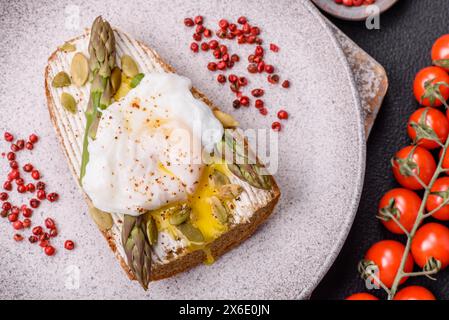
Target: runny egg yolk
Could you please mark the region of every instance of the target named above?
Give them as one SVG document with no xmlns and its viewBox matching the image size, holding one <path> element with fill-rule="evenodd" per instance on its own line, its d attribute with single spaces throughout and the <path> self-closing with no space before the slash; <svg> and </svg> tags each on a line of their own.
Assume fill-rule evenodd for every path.
<svg viewBox="0 0 449 320">
<path fill-rule="evenodd" d="M 211 207 L 209 203 L 209 197 L 218 195 L 218 191 L 209 184 L 209 176 L 216 170 L 226 175 L 230 175 L 226 165 L 221 163 L 213 163 L 204 167 L 199 183 L 194 193 L 188 196 L 187 204 L 192 208 L 191 223 L 200 230 L 205 240 L 204 244 L 200 245 L 195 244 L 190 246 L 191 249 L 204 249 L 207 244 L 213 241 L 228 230 L 227 225 L 223 224 L 214 217 Z M 155 220 L 159 230 L 164 230 L 175 237 L 179 234 L 174 226 L 169 223 L 169 217 L 163 213 L 170 211 L 170 208 L 178 206 L 181 203 L 176 203 L 164 207 L 160 209 L 152 211 L 151 214 Z M 171 176 L 175 175 L 160 163 L 159 170 Z M 209 252 L 206 262 L 212 263 L 213 259 Z"/>
<path fill-rule="evenodd" d="M 213 216 L 211 207 L 208 200 L 211 196 L 217 195 L 217 190 L 212 187 L 209 182 L 209 177 L 215 169 L 226 175 L 227 173 L 227 167 L 223 164 L 213 164 L 206 166 L 202 174 L 196 192 L 188 197 L 188 201 L 193 210 L 192 221 L 195 226 L 202 232 L 206 242 L 210 242 L 214 240 L 223 233 L 227 231 L 227 226 L 221 223 Z"/>
</svg>

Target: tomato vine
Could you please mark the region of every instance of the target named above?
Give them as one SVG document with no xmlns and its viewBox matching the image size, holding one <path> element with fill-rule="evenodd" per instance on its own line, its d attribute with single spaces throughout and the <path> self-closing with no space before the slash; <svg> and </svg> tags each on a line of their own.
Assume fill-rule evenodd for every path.
<svg viewBox="0 0 449 320">
<path fill-rule="evenodd" d="M 391 160 L 393 172 L 396 179 L 403 188 L 393 189 L 382 197 L 377 216 L 389 231 L 406 237 L 405 245 L 397 241 L 389 240 L 380 241 L 372 246 L 359 264 L 359 272 L 364 279 L 368 279 L 386 292 L 388 300 L 420 299 L 435 299 L 432 293 L 423 287 L 415 286 L 406 287 L 400 290 L 400 286 L 410 277 L 426 276 L 431 279 L 440 271 L 449 265 L 449 229 L 442 224 L 433 222 L 425 223 L 431 217 L 443 221 L 449 221 L 449 177 L 440 177 L 449 174 L 447 163 L 449 156 L 449 106 L 447 102 L 449 98 L 449 69 L 434 62 L 449 61 L 449 35 L 445 35 L 436 41 L 432 50 L 432 59 L 436 66 L 426 67 L 419 71 L 416 76 L 413 89 L 416 100 L 424 107 L 414 112 L 408 121 L 408 134 L 412 141 L 412 145 L 401 149 Z M 348 297 L 349 300 L 373 299 L 372 295 L 359 293 Z M 429 151 L 440 148 L 438 163 Z M 447 116 L 436 108 L 443 105 L 447 110 Z M 422 190 L 422 198 L 415 194 L 417 190 Z M 421 268 L 417 271 L 412 271 L 415 264 Z"/>
</svg>

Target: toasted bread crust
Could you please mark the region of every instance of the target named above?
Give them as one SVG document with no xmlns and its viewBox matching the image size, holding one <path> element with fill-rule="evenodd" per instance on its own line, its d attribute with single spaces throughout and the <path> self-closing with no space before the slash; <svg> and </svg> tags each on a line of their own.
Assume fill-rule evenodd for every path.
<svg viewBox="0 0 449 320">
<path fill-rule="evenodd" d="M 271 177 L 273 187 L 272 191 L 274 195 L 271 201 L 265 206 L 255 212 L 247 223 L 236 225 L 209 245 L 212 256 L 216 259 L 238 245 L 253 234 L 257 229 L 271 214 L 280 197 L 280 191 L 274 179 Z M 201 250 L 196 250 L 183 255 L 176 259 L 164 264 L 153 264 L 151 279 L 152 281 L 164 279 L 185 271 L 202 263 L 206 258 L 206 254 Z M 70 164 L 70 158 L 67 150 L 65 149 L 61 132 L 56 120 L 55 109 L 56 108 L 50 88 L 51 81 L 49 77 L 50 67 L 51 62 L 55 60 L 58 49 L 52 53 L 48 60 L 48 64 L 45 71 L 45 91 L 50 118 L 52 122 L 65 155 Z M 110 231 L 101 231 L 122 267 L 131 280 L 136 280 L 124 257 L 119 254 L 117 248 L 117 244 Z M 175 72 L 174 68 L 167 63 L 153 50 L 141 42 L 137 41 L 142 50 L 150 57 L 154 56 L 157 63 L 162 66 L 166 72 Z M 192 88 L 192 92 L 195 97 L 205 103 L 213 110 L 219 109 L 205 95 L 195 88 Z M 69 165 L 71 171 L 77 182 L 78 177 L 73 167 Z M 88 36 L 86 34 L 68 41 L 70 42 L 75 41 Z M 90 204 L 90 200 L 81 188 L 88 204 Z"/>
</svg>

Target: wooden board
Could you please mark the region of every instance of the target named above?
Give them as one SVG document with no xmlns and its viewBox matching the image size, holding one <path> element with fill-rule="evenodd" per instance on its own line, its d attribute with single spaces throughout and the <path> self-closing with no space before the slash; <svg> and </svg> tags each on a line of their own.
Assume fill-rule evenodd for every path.
<svg viewBox="0 0 449 320">
<path fill-rule="evenodd" d="M 330 21 L 326 20 L 333 31 L 343 50 L 347 58 L 354 75 L 355 82 L 359 92 L 362 107 L 365 120 L 365 126 L 366 138 L 368 139 L 369 134 L 378 113 L 380 109 L 388 88 L 388 79 L 385 69 L 377 61 L 364 51 L 348 37 L 334 25 Z"/>
</svg>

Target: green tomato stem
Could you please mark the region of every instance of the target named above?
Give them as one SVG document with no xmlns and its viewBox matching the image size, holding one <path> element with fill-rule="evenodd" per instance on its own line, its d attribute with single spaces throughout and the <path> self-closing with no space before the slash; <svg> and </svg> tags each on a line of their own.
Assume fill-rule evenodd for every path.
<svg viewBox="0 0 449 320">
<path fill-rule="evenodd" d="M 435 269 L 427 271 L 412 272 L 408 273 L 404 273 L 404 277 L 410 277 L 425 276 L 429 276 L 437 273 L 438 271 L 438 269 Z"/>
<path fill-rule="evenodd" d="M 403 278 L 412 275 L 414 276 L 425 275 L 429 276 L 429 272 L 424 271 L 420 272 L 410 273 L 406 273 L 404 269 L 408 256 L 410 253 L 411 244 L 416 232 L 424 219 L 428 218 L 441 208 L 437 208 L 426 214 L 425 209 L 428 198 L 431 193 L 431 189 L 442 172 L 445 172 L 446 170 L 442 168 L 444 159 L 449 145 L 449 137 L 444 145 L 442 154 L 439 160 L 438 165 L 434 174 L 431 180 L 427 186 L 424 183 L 424 193 L 421 205 L 419 209 L 417 217 L 413 226 L 411 230 L 407 235 L 407 242 L 405 248 L 398 271 L 393 282 L 391 289 L 387 292 L 389 300 L 393 299 L 398 289 L 400 283 Z M 438 270 L 430 270 L 431 274 L 435 274 Z M 445 205 L 443 204 L 441 207 Z"/>
</svg>

